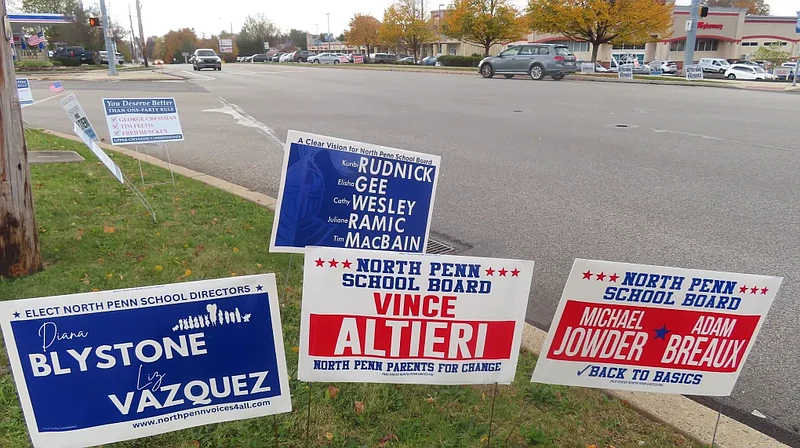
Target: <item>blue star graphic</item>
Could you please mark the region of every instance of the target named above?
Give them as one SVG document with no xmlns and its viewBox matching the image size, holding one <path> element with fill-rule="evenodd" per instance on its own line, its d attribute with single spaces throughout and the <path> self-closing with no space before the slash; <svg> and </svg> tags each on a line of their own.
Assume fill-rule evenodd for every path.
<svg viewBox="0 0 800 448">
<path fill-rule="evenodd" d="M 13 313 L 15 318 L 20 318 L 20 314 L 19 312 L 15 312 Z"/>
<path fill-rule="evenodd" d="M 256 287 L 257 291 L 261 291 L 263 290 L 263 286 L 261 285 L 257 285 Z"/>
<path fill-rule="evenodd" d="M 666 335 L 672 331 L 667 329 L 665 324 L 662 328 L 653 330 L 656 334 L 653 339 L 654 340 L 659 338 L 663 340 L 665 340 Z"/>
</svg>

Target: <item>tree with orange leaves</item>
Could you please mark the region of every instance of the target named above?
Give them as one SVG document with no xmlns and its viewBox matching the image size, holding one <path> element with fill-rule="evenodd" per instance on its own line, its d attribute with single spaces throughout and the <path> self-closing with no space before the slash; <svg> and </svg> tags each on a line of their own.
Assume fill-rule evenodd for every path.
<svg viewBox="0 0 800 448">
<path fill-rule="evenodd" d="M 606 43 L 641 43 L 669 36 L 672 25 L 672 4 L 658 0 L 528 0 L 527 15 L 530 28 L 535 31 L 562 35 L 576 41 L 586 41 L 592 44 L 592 62 L 596 62 L 599 45 Z"/>
<path fill-rule="evenodd" d="M 524 19 L 516 8 L 507 0 L 455 0 L 450 9 L 445 12 L 442 30 L 447 36 L 463 40 L 474 45 L 484 47 L 484 56 L 488 56 L 493 44 L 516 40 L 525 34 L 526 29 Z"/>
<path fill-rule="evenodd" d="M 367 55 L 371 53 L 372 48 L 380 42 L 379 35 L 380 21 L 371 15 L 355 14 L 349 24 L 350 28 L 344 33 L 345 40 L 350 44 L 360 47 L 365 47 Z"/>
</svg>

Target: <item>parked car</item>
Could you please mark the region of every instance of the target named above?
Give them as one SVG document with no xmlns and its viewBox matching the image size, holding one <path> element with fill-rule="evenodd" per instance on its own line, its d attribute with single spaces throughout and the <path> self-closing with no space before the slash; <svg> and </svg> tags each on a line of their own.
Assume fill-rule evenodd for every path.
<svg viewBox="0 0 800 448">
<path fill-rule="evenodd" d="M 340 64 L 340 55 L 332 53 L 323 53 L 315 55 L 309 57 L 308 60 L 309 63 L 318 64 Z"/>
<path fill-rule="evenodd" d="M 218 71 L 222 70 L 222 64 L 221 60 L 217 55 L 213 49 L 198 49 L 194 51 L 192 63 L 193 65 L 193 70 L 198 71 L 204 68 L 211 68 Z"/>
<path fill-rule="evenodd" d="M 409 56 L 398 59 L 397 62 L 399 64 L 415 64 L 415 61 L 413 57 Z"/>
<path fill-rule="evenodd" d="M 702 58 L 699 60 L 699 64 L 704 72 L 717 73 L 722 74 L 726 72 L 731 64 L 727 60 L 719 58 Z"/>
<path fill-rule="evenodd" d="M 98 52 L 99 60 L 101 65 L 108 65 L 109 61 L 107 51 L 103 50 Z M 116 65 L 124 65 L 124 57 L 120 52 L 115 53 Z"/>
<path fill-rule="evenodd" d="M 287 60 L 287 62 L 307 62 L 309 57 L 314 55 L 314 53 L 310 51 L 301 51 L 300 50 L 290 53 L 292 55 L 290 59 Z"/>
<path fill-rule="evenodd" d="M 437 56 L 430 56 L 423 58 L 420 62 L 421 65 L 432 66 L 438 65 L 437 64 L 439 55 L 435 55 Z"/>
<path fill-rule="evenodd" d="M 726 78 L 731 79 L 754 80 L 761 80 L 772 79 L 772 75 L 767 73 L 760 65 L 740 64 L 731 64 L 724 74 Z"/>
<path fill-rule="evenodd" d="M 653 61 L 648 64 L 651 68 L 657 68 L 659 65 L 663 74 L 674 74 L 678 72 L 678 67 L 675 61 L 667 60 L 669 61 Z"/>
<path fill-rule="evenodd" d="M 478 65 L 478 70 L 484 78 L 490 78 L 497 74 L 502 74 L 508 79 L 517 74 L 528 74 L 533 80 L 540 80 L 549 75 L 555 80 L 562 80 L 566 75 L 575 73 L 578 69 L 576 65 L 576 58 L 566 46 L 553 44 L 525 44 L 512 47 L 502 52 L 496 56 L 484 58 Z"/>
<path fill-rule="evenodd" d="M 393 63 L 397 61 L 397 56 L 393 54 L 385 53 L 372 53 L 369 58 L 372 63 Z"/>
<path fill-rule="evenodd" d="M 269 62 L 271 61 L 271 57 L 266 54 L 255 54 L 255 55 L 248 57 L 248 62 L 258 63 Z"/>
<path fill-rule="evenodd" d="M 94 64 L 94 58 L 92 52 L 86 50 L 82 47 L 78 46 L 69 46 L 67 47 L 58 48 L 54 53 L 54 58 L 71 58 L 80 59 L 81 64 Z"/>
<path fill-rule="evenodd" d="M 283 52 L 276 52 L 271 58 L 271 62 L 280 62 L 280 58 L 287 53 Z"/>
<path fill-rule="evenodd" d="M 291 62 L 294 56 L 294 52 L 290 52 L 292 53 L 286 53 L 280 56 L 279 62 L 283 63 L 287 62 Z"/>
<path fill-rule="evenodd" d="M 164 61 L 160 59 L 156 59 L 153 61 L 153 65 L 163 65 L 164 63 Z"/>
</svg>

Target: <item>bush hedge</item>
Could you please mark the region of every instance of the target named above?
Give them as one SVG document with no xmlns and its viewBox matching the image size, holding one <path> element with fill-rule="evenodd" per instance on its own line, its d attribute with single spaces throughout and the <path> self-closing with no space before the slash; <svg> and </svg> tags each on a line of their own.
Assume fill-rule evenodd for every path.
<svg viewBox="0 0 800 448">
<path fill-rule="evenodd" d="M 79 58 L 60 57 L 55 59 L 60 62 L 63 66 L 80 66 L 81 62 Z"/>
<path fill-rule="evenodd" d="M 442 55 L 444 56 L 439 56 L 437 61 L 441 63 L 444 66 L 467 67 L 477 67 L 483 56 L 458 56 Z"/>
<path fill-rule="evenodd" d="M 15 68 L 48 68 L 54 65 L 49 61 L 18 61 L 14 63 Z"/>
</svg>

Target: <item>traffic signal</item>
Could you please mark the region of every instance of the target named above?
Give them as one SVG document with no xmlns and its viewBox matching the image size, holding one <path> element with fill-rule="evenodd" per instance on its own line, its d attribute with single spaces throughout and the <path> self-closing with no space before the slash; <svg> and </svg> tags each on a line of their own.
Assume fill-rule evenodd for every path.
<svg viewBox="0 0 800 448">
<path fill-rule="evenodd" d="M 102 26 L 101 21 L 99 18 L 94 17 L 90 17 L 89 20 L 89 25 L 92 27 L 98 27 Z"/>
<path fill-rule="evenodd" d="M 701 6 L 699 10 L 699 17 L 703 17 L 704 18 L 708 16 L 709 8 L 708 6 Z"/>
</svg>

